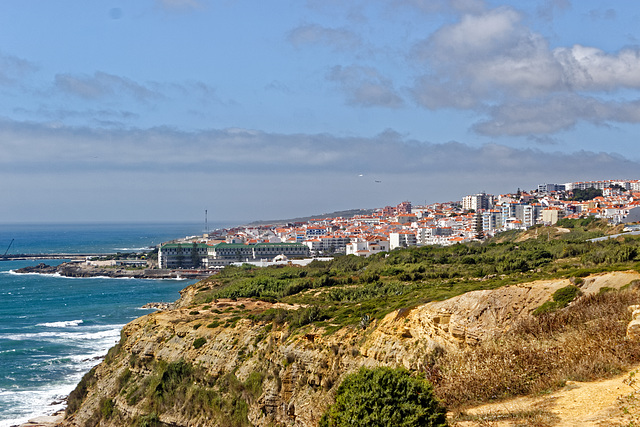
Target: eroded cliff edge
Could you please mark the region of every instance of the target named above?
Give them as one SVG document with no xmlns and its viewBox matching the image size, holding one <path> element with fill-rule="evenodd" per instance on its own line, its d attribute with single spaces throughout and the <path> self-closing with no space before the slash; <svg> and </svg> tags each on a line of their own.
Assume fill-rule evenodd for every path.
<svg viewBox="0 0 640 427">
<path fill-rule="evenodd" d="M 85 379 L 84 390 L 75 402 L 70 396 L 70 405 L 79 405 L 63 424 L 67 426 L 171 425 L 175 426 L 234 425 L 257 425 L 315 426 L 328 405 L 333 402 L 333 394 L 344 376 L 362 366 L 402 365 L 411 370 L 423 370 L 434 352 L 462 349 L 504 332 L 515 320 L 528 315 L 548 299 L 553 292 L 570 284 L 568 279 L 533 282 L 496 289 L 470 292 L 450 299 L 392 312 L 381 320 L 354 326 L 339 328 L 331 333 L 310 325 L 292 330 L 274 320 L 259 320 L 259 314 L 274 308 L 297 310 L 299 306 L 244 299 L 221 299 L 208 303 L 194 304 L 199 284 L 186 288 L 175 309 L 148 314 L 124 326 L 121 341 Z M 619 288 L 640 278 L 636 271 L 600 273 L 587 277 L 579 284 L 584 293 L 594 293 L 603 288 Z"/>
</svg>

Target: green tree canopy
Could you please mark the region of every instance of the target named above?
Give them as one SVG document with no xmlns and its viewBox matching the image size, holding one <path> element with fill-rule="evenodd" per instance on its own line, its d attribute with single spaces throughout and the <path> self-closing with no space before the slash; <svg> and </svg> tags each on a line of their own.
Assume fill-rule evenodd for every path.
<svg viewBox="0 0 640 427">
<path fill-rule="evenodd" d="M 319 422 L 319 427 L 364 427 L 391 426 L 414 427 L 420 426 L 429 427 L 443 427 L 447 425 L 445 408 L 435 398 L 431 384 L 422 377 L 412 377 L 407 370 L 382 367 L 369 369 L 363 367 L 356 373 L 347 376 L 338 389 L 335 404 L 331 406 Z"/>
<path fill-rule="evenodd" d="M 602 190 L 593 188 L 587 188 L 583 190 L 579 189 L 573 190 L 573 197 L 570 198 L 570 200 L 577 201 L 586 201 L 594 199 L 596 197 L 601 197 L 603 194 Z"/>
</svg>

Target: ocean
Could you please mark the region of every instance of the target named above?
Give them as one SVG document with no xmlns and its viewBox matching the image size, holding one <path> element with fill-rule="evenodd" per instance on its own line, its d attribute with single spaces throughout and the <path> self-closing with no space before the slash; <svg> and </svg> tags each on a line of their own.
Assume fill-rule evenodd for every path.
<svg viewBox="0 0 640 427">
<path fill-rule="evenodd" d="M 180 290 L 194 281 L 93 278 L 66 278 L 55 275 L 17 274 L 12 270 L 42 262 L 53 265 L 63 262 L 59 260 L 0 261 L 0 427 L 7 427 L 24 422 L 33 417 L 52 413 L 64 407 L 63 398 L 71 392 L 84 374 L 94 366 L 119 339 L 121 327 L 134 319 L 153 310 L 140 309 L 146 302 L 171 302 L 178 299 Z M 103 253 L 139 251 L 169 240 L 203 233 L 203 224 L 134 224 L 22 225 L 0 225 L 0 256 L 4 253 L 13 238 L 9 254 L 28 253 Z M 229 224 L 212 224 L 209 229 L 225 227 Z"/>
</svg>

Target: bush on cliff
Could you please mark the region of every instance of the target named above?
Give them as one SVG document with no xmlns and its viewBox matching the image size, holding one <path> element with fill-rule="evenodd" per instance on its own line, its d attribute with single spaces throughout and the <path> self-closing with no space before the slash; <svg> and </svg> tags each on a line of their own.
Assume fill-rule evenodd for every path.
<svg viewBox="0 0 640 427">
<path fill-rule="evenodd" d="M 88 372 L 84 375 L 79 383 L 73 391 L 68 395 L 67 402 L 67 407 L 65 411 L 66 416 L 73 414 L 79 409 L 83 401 L 89 392 L 89 389 L 97 382 L 97 378 L 95 374 L 96 368 L 94 367 Z"/>
<path fill-rule="evenodd" d="M 369 369 L 363 367 L 357 373 L 347 376 L 338 389 L 336 401 L 323 416 L 319 423 L 320 427 L 396 426 L 411 427 L 415 426 L 436 427 L 446 426 L 446 410 L 437 400 L 434 396 L 431 384 L 421 377 L 412 377 L 407 370 L 382 367 Z"/>
<path fill-rule="evenodd" d="M 545 302 L 542 306 L 538 307 L 533 313 L 534 315 L 538 315 L 549 312 L 566 307 L 572 301 L 580 294 L 580 289 L 574 285 L 570 285 L 565 287 L 561 288 L 554 292 L 552 296 L 553 301 L 549 301 Z"/>
</svg>

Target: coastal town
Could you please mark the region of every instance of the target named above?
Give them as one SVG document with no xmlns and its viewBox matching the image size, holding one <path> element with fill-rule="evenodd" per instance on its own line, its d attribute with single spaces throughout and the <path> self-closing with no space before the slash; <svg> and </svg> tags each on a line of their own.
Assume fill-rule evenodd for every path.
<svg viewBox="0 0 640 427">
<path fill-rule="evenodd" d="M 328 257 L 338 254 L 354 255 L 364 257 L 402 247 L 433 245 L 447 246 L 459 243 L 482 240 L 504 231 L 527 229 L 537 225 L 553 225 L 564 218 L 572 219 L 585 218 L 606 219 L 611 224 L 640 222 L 640 180 L 606 180 L 555 184 L 541 184 L 535 190 L 495 195 L 483 192 L 465 196 L 462 200 L 417 206 L 408 201 L 348 217 L 325 217 L 272 225 L 249 225 L 222 230 L 161 245 L 158 256 L 158 267 L 165 269 L 192 269 L 217 270 L 227 265 L 247 263 L 262 266 L 283 263 L 305 264 L 318 257 Z"/>
</svg>

